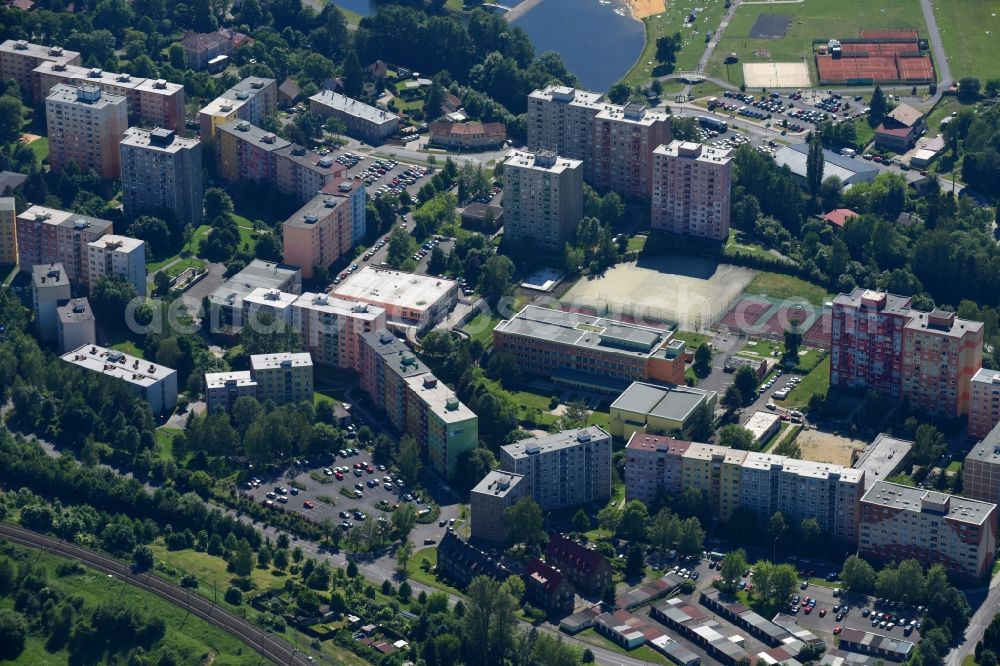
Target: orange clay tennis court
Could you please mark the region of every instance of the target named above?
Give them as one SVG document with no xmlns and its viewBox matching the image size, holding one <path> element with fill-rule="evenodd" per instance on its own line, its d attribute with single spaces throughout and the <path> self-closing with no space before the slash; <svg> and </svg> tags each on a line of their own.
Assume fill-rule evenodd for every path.
<svg viewBox="0 0 1000 666">
<path fill-rule="evenodd" d="M 822 49 L 816 56 L 817 69 L 821 84 L 884 83 L 923 84 L 935 82 L 934 69 L 930 57 L 921 53 L 919 36 L 916 31 L 902 30 L 873 30 L 861 32 L 860 38 L 840 42 L 841 53 L 836 57 Z"/>
</svg>

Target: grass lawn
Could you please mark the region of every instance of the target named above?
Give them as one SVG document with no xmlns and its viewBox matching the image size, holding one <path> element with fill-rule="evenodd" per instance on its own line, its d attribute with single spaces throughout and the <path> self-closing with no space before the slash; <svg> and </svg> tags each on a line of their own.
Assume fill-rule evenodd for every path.
<svg viewBox="0 0 1000 666">
<path fill-rule="evenodd" d="M 976 662 L 974 655 L 967 655 L 962 662 L 962 666 L 978 666 L 978 662 Z M 994 565 L 994 574 L 996 571 L 998 566 Z"/>
<path fill-rule="evenodd" d="M 40 163 L 49 156 L 49 141 L 47 137 L 40 137 L 27 145 L 34 152 L 39 163 Z"/>
<path fill-rule="evenodd" d="M 160 456 L 166 459 L 174 459 L 173 446 L 173 442 L 175 437 L 183 432 L 180 428 L 160 428 L 155 431 L 154 438 L 159 450 Z"/>
<path fill-rule="evenodd" d="M 165 272 L 171 277 L 176 277 L 189 268 L 203 269 L 207 266 L 207 262 L 203 260 L 194 258 L 190 258 L 186 259 L 182 259 L 168 268 Z"/>
<path fill-rule="evenodd" d="M 627 252 L 641 252 L 645 244 L 647 237 L 646 235 L 637 235 L 629 238 L 627 248 Z"/>
<path fill-rule="evenodd" d="M 734 256 L 743 255 L 773 260 L 777 258 L 763 247 L 746 239 L 744 234 L 731 228 L 724 250 L 725 256 Z"/>
<path fill-rule="evenodd" d="M 650 79 L 657 64 L 655 59 L 656 41 L 659 37 L 680 32 L 683 38 L 683 44 L 677 56 L 675 71 L 692 71 L 696 69 L 699 60 L 704 52 L 706 43 L 705 32 L 717 30 L 725 11 L 724 0 L 708 0 L 698 4 L 703 10 L 693 25 L 689 27 L 686 23 L 692 4 L 668 2 L 666 10 L 659 14 L 643 19 L 646 37 L 645 46 L 636 63 L 623 79 L 631 85 L 643 84 Z M 657 72 L 665 75 L 670 72 Z"/>
<path fill-rule="evenodd" d="M 916 28 L 923 37 L 927 32 L 918 0 L 887 0 L 878 4 L 867 0 L 842 0 L 836 3 L 825 0 L 805 0 L 800 3 L 746 4 L 739 7 L 709 62 L 706 73 L 728 80 L 736 86 L 743 82 L 743 63 L 766 62 L 808 62 L 812 78 L 816 80 L 812 41 L 818 39 L 857 37 L 861 29 L 898 28 Z M 778 14 L 791 15 L 794 19 L 782 39 L 751 39 L 749 35 L 760 14 Z M 737 53 L 740 62 L 727 66 L 723 62 L 729 52 Z M 755 57 L 754 51 L 770 51 L 770 57 Z"/>
<path fill-rule="evenodd" d="M 954 460 L 949 463 L 946 469 L 947 472 L 954 473 L 958 473 L 962 468 L 962 461 L 958 460 Z"/>
<path fill-rule="evenodd" d="M 1000 77 L 1000 61 L 996 59 L 995 51 L 1000 30 L 1000 6 L 993 0 L 961 0 L 957 2 L 934 2 L 934 11 L 945 51 L 950 61 L 952 78 L 957 81 L 964 76 L 975 76 L 984 82 L 988 79 Z"/>
<path fill-rule="evenodd" d="M 142 349 L 137 346 L 133 341 L 124 341 L 112 345 L 112 349 L 118 350 L 135 357 L 142 359 L 144 358 L 144 353 Z"/>
<path fill-rule="evenodd" d="M 625 654 L 648 663 L 669 665 L 673 663 L 657 652 L 647 645 L 643 645 L 632 650 L 624 648 L 600 635 L 593 628 L 589 628 L 575 635 L 578 639 L 596 646 L 607 649 L 620 654 Z"/>
<path fill-rule="evenodd" d="M 210 225 L 201 225 L 194 231 L 191 241 L 182 248 L 182 252 L 188 252 L 193 255 L 197 255 L 200 249 L 201 242 L 206 238 L 211 230 Z M 178 259 L 180 255 L 176 254 L 154 262 L 147 263 L 147 272 L 151 275 L 166 265 Z"/>
<path fill-rule="evenodd" d="M 493 331 L 495 327 L 503 318 L 490 311 L 480 312 L 460 329 L 469 334 L 472 339 L 477 340 L 486 347 L 491 346 L 493 339 Z"/>
<path fill-rule="evenodd" d="M 58 577 L 55 572 L 57 565 L 68 560 L 33 550 L 33 564 L 40 564 L 48 568 L 50 585 L 68 594 L 80 597 L 88 608 L 92 609 L 102 602 L 114 599 L 120 599 L 148 614 L 161 618 L 166 622 L 167 634 L 160 647 L 148 655 L 154 660 L 164 647 L 174 650 L 180 663 L 210 663 L 222 666 L 269 663 L 248 646 L 232 636 L 153 594 L 88 568 L 82 575 Z M 25 650 L 17 659 L 15 663 L 33 666 L 46 666 L 73 663 L 66 649 L 50 653 L 45 647 L 45 639 L 30 632 Z M 12 599 L 2 599 L 0 608 L 11 608 Z"/>
<path fill-rule="evenodd" d="M 789 408 L 801 408 L 806 406 L 811 396 L 815 393 L 826 394 L 829 389 L 830 356 L 828 354 L 810 373 L 804 376 L 802 380 L 789 394 L 782 406 Z"/>
<path fill-rule="evenodd" d="M 756 275 L 746 289 L 746 293 L 763 295 L 773 298 L 780 299 L 803 298 L 813 305 L 822 305 L 831 300 L 835 296 L 824 288 L 793 276 L 768 272 L 761 272 Z"/>
<path fill-rule="evenodd" d="M 209 598 L 214 597 L 213 583 L 217 585 L 220 599 L 235 575 L 226 570 L 227 564 L 222 558 L 192 550 L 170 551 L 159 541 L 151 545 L 156 561 L 161 561 L 182 572 L 195 574 L 200 582 L 200 592 Z M 251 577 L 258 589 L 263 590 L 283 586 L 286 576 L 275 575 L 269 571 L 254 567 Z"/>
<path fill-rule="evenodd" d="M 687 347 L 692 348 L 696 348 L 701 344 L 709 341 L 711 336 L 695 332 L 685 331 L 678 329 L 672 332 L 672 337 L 684 341 Z"/>
<path fill-rule="evenodd" d="M 429 547 L 414 552 L 407 563 L 407 575 L 410 579 L 449 593 L 461 596 L 463 595 L 462 591 L 443 582 L 437 579 L 433 572 L 424 572 L 421 568 L 421 563 L 423 559 L 428 559 L 433 570 L 437 563 L 437 551 L 436 547 Z"/>
</svg>

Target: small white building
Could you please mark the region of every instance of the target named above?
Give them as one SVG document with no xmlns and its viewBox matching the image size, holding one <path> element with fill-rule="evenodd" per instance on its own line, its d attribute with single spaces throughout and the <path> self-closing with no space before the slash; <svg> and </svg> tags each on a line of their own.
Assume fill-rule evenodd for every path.
<svg viewBox="0 0 1000 666">
<path fill-rule="evenodd" d="M 751 416 L 743 426 L 753 434 L 756 442 L 760 444 L 766 441 L 780 430 L 780 418 L 777 414 L 765 411 L 757 410 Z"/>
<path fill-rule="evenodd" d="M 146 265 L 146 246 L 145 241 L 129 237 L 116 235 L 106 235 L 88 244 L 88 265 L 89 285 L 93 286 L 101 276 L 109 274 L 119 275 L 127 279 L 135 288 L 138 296 L 145 296 L 147 292 L 146 281 L 147 276 Z"/>
</svg>

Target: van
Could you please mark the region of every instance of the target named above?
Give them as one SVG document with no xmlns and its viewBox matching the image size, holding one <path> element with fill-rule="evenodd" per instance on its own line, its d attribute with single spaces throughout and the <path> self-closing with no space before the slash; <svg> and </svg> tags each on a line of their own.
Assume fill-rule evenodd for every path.
<svg viewBox="0 0 1000 666">
<path fill-rule="evenodd" d="M 855 150 L 850 148 L 841 148 L 840 154 L 845 157 L 854 158 L 857 154 Z"/>
</svg>

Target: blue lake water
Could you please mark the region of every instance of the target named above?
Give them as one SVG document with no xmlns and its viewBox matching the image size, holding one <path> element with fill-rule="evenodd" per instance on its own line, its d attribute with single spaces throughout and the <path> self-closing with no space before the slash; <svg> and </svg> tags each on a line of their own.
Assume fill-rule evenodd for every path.
<svg viewBox="0 0 1000 666">
<path fill-rule="evenodd" d="M 560 53 L 569 70 L 575 74 L 583 87 L 598 92 L 605 92 L 628 72 L 641 54 L 645 39 L 644 23 L 627 16 L 620 16 L 613 11 L 617 4 L 602 5 L 596 0 L 541 0 L 538 4 L 514 20 L 513 24 L 523 29 L 530 37 L 538 55 L 548 50 Z"/>
</svg>

